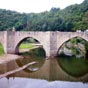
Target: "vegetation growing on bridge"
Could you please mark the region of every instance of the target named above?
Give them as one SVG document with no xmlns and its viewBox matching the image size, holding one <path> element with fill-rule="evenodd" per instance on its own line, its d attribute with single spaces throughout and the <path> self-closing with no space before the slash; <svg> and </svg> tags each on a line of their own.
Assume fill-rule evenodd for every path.
<svg viewBox="0 0 88 88">
<path fill-rule="evenodd" d="M 24 13 L 22 14 L 14 11 L 4 10 L 0 9 L 0 31 L 3 30 L 12 30 L 10 29 L 14 26 L 16 29 L 17 30 L 21 31 L 22 30 L 38 31 L 70 31 L 83 30 L 83 31 L 87 29 L 88 29 L 88 0 L 84 0 L 84 2 L 80 4 L 77 4 L 69 6 L 62 10 L 61 10 L 58 8 L 51 8 L 51 10 L 50 11 L 46 11 L 41 13 L 30 13 L 28 14 Z"/>
<path fill-rule="evenodd" d="M 4 49 L 1 43 L 0 46 L 0 55 L 3 55 L 4 53 Z"/>
</svg>

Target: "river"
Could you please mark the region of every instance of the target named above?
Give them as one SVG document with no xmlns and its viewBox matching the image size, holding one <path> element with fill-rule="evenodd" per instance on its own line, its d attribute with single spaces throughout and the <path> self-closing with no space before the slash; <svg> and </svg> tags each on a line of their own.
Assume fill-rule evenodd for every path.
<svg viewBox="0 0 88 88">
<path fill-rule="evenodd" d="M 29 52 L 21 54 L 25 57 L 22 59 L 17 59 L 17 61 L 13 61 L 11 66 L 8 64 L 7 63 L 8 68 L 9 68 L 11 69 L 8 69 L 8 71 L 12 70 L 15 66 L 18 67 L 15 65 L 22 66 L 30 62 L 33 62 L 34 61 L 39 63 L 32 66 L 30 66 L 23 71 L 20 72 L 14 75 L 19 76 L 17 77 L 13 77 L 15 78 L 10 77 L 9 79 L 5 78 L 1 78 L 0 81 L 0 88 L 88 88 L 88 82 L 87 84 L 88 80 L 88 76 L 86 76 L 80 79 L 79 78 L 79 82 L 75 82 L 75 81 L 78 81 L 74 78 L 78 77 L 76 78 L 86 75 L 88 72 L 88 60 L 83 58 L 78 58 L 78 59 L 73 57 L 69 58 L 71 57 L 62 57 L 64 58 L 60 57 L 50 58 L 46 60 L 45 57 L 41 57 L 41 55 L 45 53 L 41 52 L 36 52 L 36 54 L 30 54 Z M 81 80 L 82 82 L 82 80 L 86 82 L 87 83 L 80 82 Z M 69 80 L 67 81 L 59 81 L 61 80 Z M 73 80 L 74 82 L 71 82 Z M 11 68 L 9 67 L 13 67 Z M 13 74 L 12 76 L 14 76 Z M 20 77 L 21 75 L 21 79 Z M 47 80 L 44 80 L 45 79 Z"/>
</svg>

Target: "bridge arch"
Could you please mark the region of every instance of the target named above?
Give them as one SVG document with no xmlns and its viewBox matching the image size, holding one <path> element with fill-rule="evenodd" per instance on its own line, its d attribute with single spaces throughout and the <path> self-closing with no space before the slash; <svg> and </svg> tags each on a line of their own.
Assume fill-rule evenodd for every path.
<svg viewBox="0 0 88 88">
<path fill-rule="evenodd" d="M 19 54 L 19 47 L 22 42 L 29 38 L 34 40 L 36 44 L 41 45 L 45 53 L 46 56 L 46 52 L 44 48 L 42 43 L 37 39 L 32 37 L 31 37 L 28 36 L 23 38 L 19 41 L 18 42 L 16 45 L 15 50 L 16 55 L 18 52 Z"/>
<path fill-rule="evenodd" d="M 49 37 L 50 32 L 21 32 L 17 31 L 19 32 L 15 32 L 14 37 L 15 35 L 14 48 L 15 49 L 11 48 L 13 49 L 13 53 L 14 53 L 19 43 L 24 39 L 29 37 L 34 39 L 38 40 L 43 47 L 44 51 L 45 49 L 46 56 L 50 56 L 50 49 L 49 45 L 50 43 L 49 39 L 50 35 Z"/>
<path fill-rule="evenodd" d="M 70 40 L 71 39 L 76 38 L 80 38 L 86 41 L 87 43 L 88 41 L 88 39 L 82 36 L 80 36 L 82 37 L 78 36 L 73 37 L 75 36 L 68 38 L 67 38 L 62 42 L 59 44 L 57 42 L 57 49 L 56 56 L 57 56 L 59 51 L 63 45 L 64 44 Z"/>
</svg>

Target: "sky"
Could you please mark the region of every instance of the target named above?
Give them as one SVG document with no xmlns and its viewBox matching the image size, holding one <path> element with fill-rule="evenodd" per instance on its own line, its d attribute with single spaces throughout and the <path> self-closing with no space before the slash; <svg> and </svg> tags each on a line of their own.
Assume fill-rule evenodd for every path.
<svg viewBox="0 0 88 88">
<path fill-rule="evenodd" d="M 70 5 L 77 4 L 75 3 L 79 4 L 83 2 L 85 0 L 0 0 L 0 9 L 4 9 L 11 10 L 23 13 L 23 12 L 28 13 L 34 12 L 37 13 L 45 11 L 48 11 L 53 7 L 59 8 L 58 7 L 61 9 L 65 9 L 64 8 Z"/>
</svg>

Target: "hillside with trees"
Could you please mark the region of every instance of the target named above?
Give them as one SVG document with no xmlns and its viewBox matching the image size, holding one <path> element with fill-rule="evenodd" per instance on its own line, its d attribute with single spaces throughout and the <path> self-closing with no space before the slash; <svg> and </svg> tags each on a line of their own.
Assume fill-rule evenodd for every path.
<svg viewBox="0 0 88 88">
<path fill-rule="evenodd" d="M 2 9 L 0 9 L 0 31 L 8 30 L 12 30 L 13 27 L 15 27 L 16 31 L 69 31 L 67 32 L 72 31 L 80 30 L 84 31 L 88 29 L 88 0 L 84 0 L 83 3 L 79 4 L 71 5 L 67 7 L 66 8 L 61 10 L 60 8 L 56 8 L 52 7 L 50 11 L 46 11 L 41 13 L 31 13 L 27 14 L 25 13 L 21 13 L 13 11 Z"/>
</svg>

